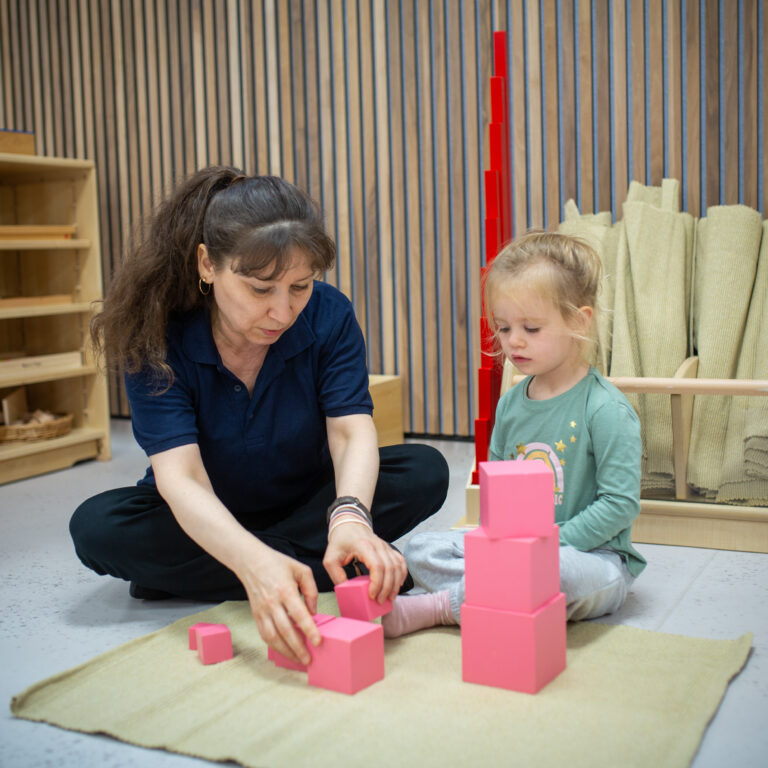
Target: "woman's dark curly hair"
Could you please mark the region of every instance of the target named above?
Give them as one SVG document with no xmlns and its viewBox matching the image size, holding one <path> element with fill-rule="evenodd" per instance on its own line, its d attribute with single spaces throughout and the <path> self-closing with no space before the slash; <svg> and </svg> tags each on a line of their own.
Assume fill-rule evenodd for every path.
<svg viewBox="0 0 768 768">
<path fill-rule="evenodd" d="M 311 267 L 319 274 L 332 267 L 335 259 L 335 244 L 325 231 L 321 212 L 317 204 L 304 192 L 281 178 L 269 176 L 246 176 L 239 169 L 228 167 L 209 167 L 195 173 L 182 182 L 168 198 L 159 205 L 132 241 L 104 299 L 102 311 L 93 316 L 90 328 L 92 341 L 97 354 L 105 355 L 110 366 L 133 374 L 147 367 L 169 387 L 174 377 L 166 361 L 166 327 L 171 314 L 189 312 L 203 306 L 213 298 L 200 293 L 197 255 L 198 244 L 204 243 L 215 269 L 229 266 L 234 272 L 257 275 L 267 279 L 278 277 L 289 267 L 294 248 L 307 253 Z"/>
</svg>

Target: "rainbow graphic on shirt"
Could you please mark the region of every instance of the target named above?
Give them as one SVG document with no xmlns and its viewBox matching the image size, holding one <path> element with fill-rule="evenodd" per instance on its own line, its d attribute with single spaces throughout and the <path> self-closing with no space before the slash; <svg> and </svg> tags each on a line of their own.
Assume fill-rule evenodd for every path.
<svg viewBox="0 0 768 768">
<path fill-rule="evenodd" d="M 555 507 L 561 505 L 563 501 L 564 485 L 564 473 L 562 464 L 560 459 L 553 448 L 545 443 L 533 442 L 535 443 L 522 444 L 518 445 L 516 456 L 512 457 L 517 461 L 530 460 L 538 460 L 542 461 L 553 471 L 555 479 L 554 496 Z"/>
</svg>

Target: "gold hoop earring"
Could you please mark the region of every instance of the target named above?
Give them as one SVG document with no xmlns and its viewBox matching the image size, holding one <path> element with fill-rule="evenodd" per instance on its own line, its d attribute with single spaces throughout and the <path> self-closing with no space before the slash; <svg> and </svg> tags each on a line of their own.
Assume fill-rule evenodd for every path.
<svg viewBox="0 0 768 768">
<path fill-rule="evenodd" d="M 198 283 L 199 292 L 204 296 L 210 295 L 211 290 L 211 284 L 206 281 L 205 282 L 201 276 Z M 204 284 L 207 288 L 205 291 L 203 288 Z"/>
</svg>

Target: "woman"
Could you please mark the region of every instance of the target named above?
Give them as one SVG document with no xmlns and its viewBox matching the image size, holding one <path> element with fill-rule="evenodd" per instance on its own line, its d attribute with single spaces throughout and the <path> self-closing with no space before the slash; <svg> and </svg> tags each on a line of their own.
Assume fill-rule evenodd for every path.
<svg viewBox="0 0 768 768">
<path fill-rule="evenodd" d="M 108 491 L 84 502 L 73 514 L 70 529 L 78 556 L 88 568 L 128 580 L 134 597 L 179 596 L 202 600 L 248 599 L 261 636 L 274 650 L 305 664 L 310 657 L 298 627 L 313 645 L 321 640 L 310 614 L 316 612 L 317 594 L 346 579 L 359 562 L 371 573 L 371 598 L 381 601 L 395 596 L 408 576 L 404 558 L 389 544 L 441 507 L 447 490 L 448 470 L 442 455 L 425 445 L 404 445 L 378 449 L 368 385 L 364 341 L 350 303 L 337 289 L 314 279 L 334 264 L 335 246 L 324 230 L 320 210 L 304 193 L 278 177 L 247 177 L 233 168 L 212 167 L 190 176 L 156 211 L 145 236 L 119 270 L 91 330 L 96 348 L 125 370 L 135 438 L 149 456 L 150 468 L 136 486 Z"/>
</svg>

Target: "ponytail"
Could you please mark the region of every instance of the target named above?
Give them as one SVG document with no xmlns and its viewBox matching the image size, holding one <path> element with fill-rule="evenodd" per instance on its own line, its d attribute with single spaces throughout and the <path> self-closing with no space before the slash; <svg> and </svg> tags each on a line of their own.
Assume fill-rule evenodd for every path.
<svg viewBox="0 0 768 768">
<path fill-rule="evenodd" d="M 151 216 L 132 237 L 123 260 L 105 296 L 102 311 L 93 317 L 90 329 L 92 342 L 97 353 L 106 354 L 108 366 L 116 369 L 122 367 L 129 373 L 136 373 L 147 365 L 171 383 L 172 375 L 166 361 L 166 327 L 171 314 L 191 311 L 203 305 L 207 299 L 198 291 L 197 248 L 202 241 L 206 210 L 215 194 L 245 176 L 237 169 L 226 167 L 211 167 L 197 172 L 184 181 L 167 200 L 160 203 Z"/>
</svg>

